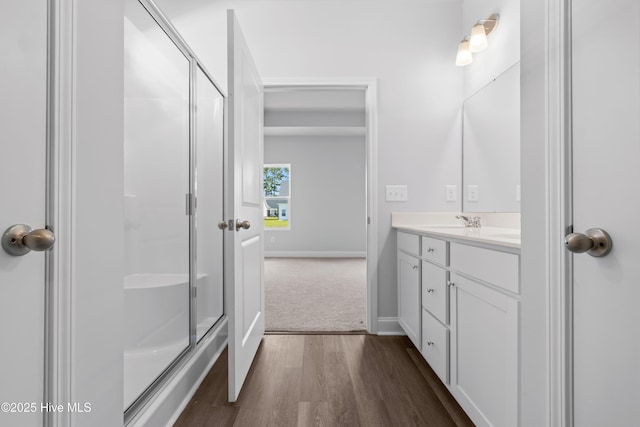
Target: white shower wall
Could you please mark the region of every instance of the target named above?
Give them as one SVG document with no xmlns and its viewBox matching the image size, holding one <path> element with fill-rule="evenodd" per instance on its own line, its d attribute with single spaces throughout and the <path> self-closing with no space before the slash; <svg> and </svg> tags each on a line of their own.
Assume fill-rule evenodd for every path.
<svg viewBox="0 0 640 427">
<path fill-rule="evenodd" d="M 125 115 L 142 118 L 149 117 L 148 121 L 141 120 L 133 130 L 126 126 L 125 145 L 125 263 L 126 275 L 141 273 L 184 273 L 188 271 L 188 237 L 189 229 L 188 218 L 185 213 L 186 208 L 185 195 L 188 191 L 188 145 L 171 143 L 185 138 L 176 132 L 175 125 L 162 123 L 149 127 L 148 123 L 157 123 L 152 119 L 159 111 L 170 109 L 172 117 L 184 121 L 188 111 L 157 102 L 153 103 L 148 100 L 129 100 L 125 101 Z"/>
</svg>

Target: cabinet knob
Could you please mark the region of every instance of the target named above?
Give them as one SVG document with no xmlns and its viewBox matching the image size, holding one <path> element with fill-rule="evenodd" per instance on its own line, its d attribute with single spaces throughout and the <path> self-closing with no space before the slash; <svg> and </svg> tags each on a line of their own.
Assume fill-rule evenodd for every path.
<svg viewBox="0 0 640 427">
<path fill-rule="evenodd" d="M 447 285 L 451 287 L 455 286 L 455 283 L 451 282 L 452 281 L 447 281 Z"/>
<path fill-rule="evenodd" d="M 427 289 L 427 292 L 430 293 L 434 292 L 436 290 L 429 288 L 431 289 Z"/>
<path fill-rule="evenodd" d="M 430 341 L 426 341 L 428 342 L 426 343 L 428 346 L 432 346 L 434 343 Z"/>
<path fill-rule="evenodd" d="M 412 265 L 412 269 L 414 269 L 414 270 L 419 268 L 418 265 L 414 265 L 413 267 Z"/>
<path fill-rule="evenodd" d="M 430 247 L 428 247 L 427 251 L 428 253 L 432 253 L 436 250 L 434 248 Z"/>
</svg>

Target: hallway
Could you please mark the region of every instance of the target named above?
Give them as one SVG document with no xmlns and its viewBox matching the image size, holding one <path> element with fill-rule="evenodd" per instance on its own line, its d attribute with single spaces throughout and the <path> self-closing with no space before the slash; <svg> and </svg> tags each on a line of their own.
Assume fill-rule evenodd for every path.
<svg viewBox="0 0 640 427">
<path fill-rule="evenodd" d="M 310 426 L 315 425 L 338 426 L 469 426 L 473 425 L 407 338 L 398 336 L 346 335 L 268 335 L 264 338 L 238 401 L 232 404 L 227 402 L 227 351 L 222 354 L 176 423 L 177 427 L 214 426 Z"/>
</svg>

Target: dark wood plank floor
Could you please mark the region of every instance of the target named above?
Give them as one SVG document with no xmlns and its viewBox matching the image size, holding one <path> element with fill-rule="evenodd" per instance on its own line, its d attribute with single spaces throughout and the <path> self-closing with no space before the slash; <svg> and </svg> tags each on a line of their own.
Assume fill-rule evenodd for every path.
<svg viewBox="0 0 640 427">
<path fill-rule="evenodd" d="M 234 404 L 227 403 L 227 352 L 222 354 L 176 423 L 177 427 L 214 426 L 414 426 L 474 426 L 469 419 L 406 337 L 385 337 L 369 335 L 266 335 L 263 340 L 238 400 Z"/>
</svg>

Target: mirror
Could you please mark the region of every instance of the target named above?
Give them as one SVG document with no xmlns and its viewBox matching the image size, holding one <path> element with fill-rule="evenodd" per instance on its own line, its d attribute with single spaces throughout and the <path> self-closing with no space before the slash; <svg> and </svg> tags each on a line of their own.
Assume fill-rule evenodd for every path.
<svg viewBox="0 0 640 427">
<path fill-rule="evenodd" d="M 520 63 L 518 62 L 464 101 L 463 112 L 463 207 L 463 211 L 472 212 L 520 212 Z"/>
</svg>

